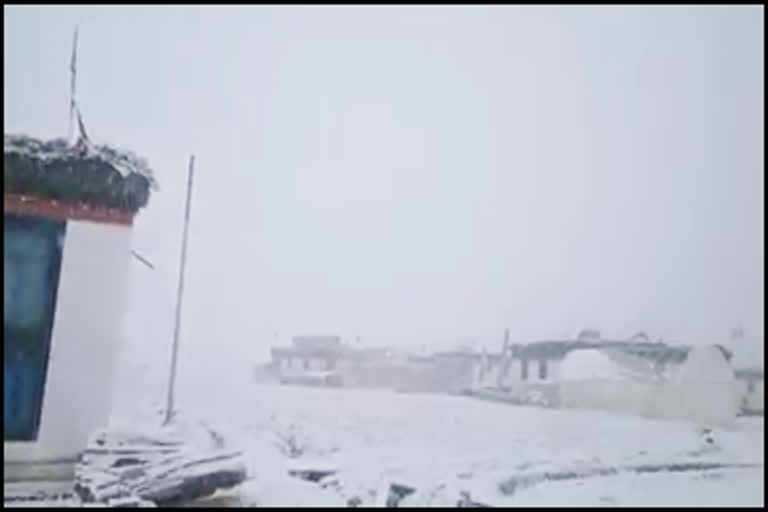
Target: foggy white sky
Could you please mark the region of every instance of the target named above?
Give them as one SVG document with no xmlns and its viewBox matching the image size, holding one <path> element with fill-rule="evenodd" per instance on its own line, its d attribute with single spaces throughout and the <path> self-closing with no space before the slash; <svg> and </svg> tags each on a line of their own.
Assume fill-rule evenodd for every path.
<svg viewBox="0 0 768 512">
<path fill-rule="evenodd" d="M 576 333 L 583 326 L 596 326 L 608 337 L 628 336 L 638 330 L 684 342 L 717 341 L 739 323 L 750 336 L 762 336 L 764 297 L 764 24 L 762 7 L 202 7 L 4 7 L 5 132 L 55 138 L 67 134 L 69 66 L 73 26 L 80 23 L 78 97 L 89 133 L 95 140 L 133 149 L 151 161 L 162 187 L 137 220 L 133 247 L 158 265 L 155 273 L 135 264 L 126 337 L 141 356 L 166 360 L 171 338 L 188 154 L 197 156 L 183 332 L 183 362 L 252 361 L 266 356 L 277 332 L 284 343 L 293 334 L 323 333 L 362 337 L 364 343 L 419 347 L 476 340 L 496 349 L 506 326 L 519 342 Z"/>
</svg>

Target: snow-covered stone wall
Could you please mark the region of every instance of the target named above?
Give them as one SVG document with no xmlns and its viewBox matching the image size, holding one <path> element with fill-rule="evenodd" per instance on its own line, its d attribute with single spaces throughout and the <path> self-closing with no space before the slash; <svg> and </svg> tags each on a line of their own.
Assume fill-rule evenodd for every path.
<svg viewBox="0 0 768 512">
<path fill-rule="evenodd" d="M 502 366 L 501 376 L 498 380 L 499 387 L 516 396 L 525 396 L 532 391 L 541 392 L 546 389 L 548 403 L 554 403 L 556 399 L 553 389 L 560 379 L 562 360 L 553 358 L 550 359 L 530 359 L 527 363 L 527 372 L 523 371 L 524 362 L 519 359 L 512 359 Z"/>
<path fill-rule="evenodd" d="M 111 406 L 112 382 L 118 354 L 131 253 L 131 226 L 71 220 L 67 222 L 43 402 L 39 434 L 35 442 L 4 442 L 5 479 L 68 479 L 73 475 L 75 460 L 86 445 L 89 435 L 97 429 L 107 425 Z"/>
</svg>

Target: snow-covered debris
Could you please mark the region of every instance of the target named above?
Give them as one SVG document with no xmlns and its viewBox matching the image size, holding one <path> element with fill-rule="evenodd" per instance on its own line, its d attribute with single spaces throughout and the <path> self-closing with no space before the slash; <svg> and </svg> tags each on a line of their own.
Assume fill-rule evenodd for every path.
<svg viewBox="0 0 768 512">
<path fill-rule="evenodd" d="M 58 482 L 4 482 L 4 507 L 9 508 L 44 507 L 71 508 L 76 507 L 80 507 L 82 503 L 74 492 L 69 486 L 65 486 Z"/>
<path fill-rule="evenodd" d="M 240 451 L 224 450 L 224 443 L 219 434 L 207 428 L 204 436 L 210 436 L 208 446 L 197 437 L 189 435 L 191 430 L 186 428 L 187 438 L 179 436 L 178 427 L 153 431 L 143 431 L 133 432 L 122 430 L 100 432 L 95 435 L 90 445 L 85 451 L 76 470 L 75 491 L 85 503 L 100 503 L 109 505 L 118 502 L 134 502 L 149 501 L 161 506 L 189 503 L 199 498 L 212 495 L 219 489 L 231 488 L 243 482 L 246 476 L 246 467 Z"/>
</svg>

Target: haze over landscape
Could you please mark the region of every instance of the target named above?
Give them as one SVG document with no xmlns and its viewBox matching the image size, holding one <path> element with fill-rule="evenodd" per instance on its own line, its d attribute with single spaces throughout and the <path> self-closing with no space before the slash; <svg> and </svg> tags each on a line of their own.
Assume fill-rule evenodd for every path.
<svg viewBox="0 0 768 512">
<path fill-rule="evenodd" d="M 466 342 L 498 348 L 505 326 L 519 342 L 575 334 L 583 327 L 598 327 L 606 337 L 625 337 L 643 329 L 653 338 L 693 343 L 725 341 L 736 325 L 762 344 L 764 299 L 764 44 L 762 7 L 440 7 L 98 7 L 5 6 L 4 34 L 5 51 L 5 131 L 47 138 L 67 135 L 71 30 L 79 23 L 78 99 L 91 138 L 136 150 L 155 167 L 161 188 L 137 220 L 133 247 L 157 266 L 154 272 L 135 264 L 125 337 L 131 357 L 166 364 L 172 333 L 187 161 L 191 153 L 197 160 L 186 286 L 180 374 L 219 373 L 266 358 L 270 346 L 298 334 L 335 334 L 408 349 L 447 347 Z"/>
</svg>

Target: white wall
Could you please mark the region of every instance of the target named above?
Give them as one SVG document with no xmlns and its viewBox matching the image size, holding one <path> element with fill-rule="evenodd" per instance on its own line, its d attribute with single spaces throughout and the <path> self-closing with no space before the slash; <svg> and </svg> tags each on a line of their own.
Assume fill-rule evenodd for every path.
<svg viewBox="0 0 768 512">
<path fill-rule="evenodd" d="M 559 387 L 560 404 L 564 407 L 585 408 L 624 412 L 653 418 L 686 420 L 716 425 L 727 424 L 735 418 L 736 414 L 732 389 L 722 385 L 683 383 L 677 384 L 673 383 L 657 384 L 629 381 L 618 382 L 607 379 L 593 379 L 595 380 L 563 382 Z"/>
<path fill-rule="evenodd" d="M 327 362 L 325 358 L 317 357 L 311 357 L 307 358 L 301 357 L 291 357 L 282 360 L 280 368 L 284 375 L 289 376 L 300 375 L 307 371 L 327 371 Z M 309 365 L 305 368 L 305 361 Z"/>
<path fill-rule="evenodd" d="M 310 358 L 309 363 L 309 371 L 327 371 L 327 366 L 326 359 L 322 358 Z"/>
<path fill-rule="evenodd" d="M 571 353 L 564 361 L 567 377 L 561 381 L 559 388 L 560 404 L 565 407 L 590 408 L 619 411 L 650 417 L 685 420 L 715 424 L 727 424 L 736 417 L 738 406 L 736 398 L 737 385 L 727 361 L 715 347 L 700 347 L 691 350 L 687 360 L 662 380 L 622 378 L 618 376 L 620 368 L 598 368 L 596 373 L 591 374 L 588 368 L 577 368 L 578 372 L 570 367 Z M 576 377 L 579 371 L 584 377 Z M 574 353 L 574 357 L 584 354 Z"/>
<path fill-rule="evenodd" d="M 529 379 L 540 382 L 557 382 L 559 376 L 560 360 L 556 359 L 550 359 L 545 363 L 547 364 L 546 375 L 545 379 L 539 379 L 539 361 L 536 361 L 533 367 L 536 373 L 532 374 L 530 372 L 531 368 L 529 366 Z"/>
<path fill-rule="evenodd" d="M 764 381 L 761 379 L 753 381 L 753 388 L 751 392 L 749 389 L 749 384 L 748 379 L 737 379 L 738 391 L 738 397 L 740 405 L 752 412 L 760 411 L 764 411 Z"/>
<path fill-rule="evenodd" d="M 753 391 L 747 394 L 747 405 L 751 410 L 756 411 L 764 411 L 764 382 L 761 378 L 761 380 L 755 382 Z"/>
<path fill-rule="evenodd" d="M 487 364 L 481 361 L 471 363 L 473 376 L 472 386 L 479 388 L 495 388 L 499 381 L 499 373 L 501 369 L 498 363 Z"/>
<path fill-rule="evenodd" d="M 66 229 L 39 434 L 36 442 L 4 442 L 5 478 L 14 478 L 9 472 L 24 472 L 25 477 L 55 478 L 55 475 L 29 475 L 30 468 L 15 463 L 24 462 L 61 462 L 59 471 L 72 470 L 71 463 L 85 447 L 89 436 L 94 430 L 106 426 L 111 408 L 112 382 L 119 350 L 130 260 L 131 227 L 71 220 L 66 223 Z M 46 471 L 41 463 L 37 471 Z"/>
<path fill-rule="evenodd" d="M 517 383 L 521 382 L 521 361 L 518 359 L 513 359 L 508 366 L 508 370 L 502 378 L 501 380 L 502 386 L 507 387 L 511 387 Z"/>
<path fill-rule="evenodd" d="M 503 387 L 514 389 L 524 384 L 539 383 L 552 383 L 558 381 L 560 373 L 561 360 L 557 359 L 550 359 L 546 361 L 547 368 L 546 379 L 539 379 L 539 369 L 540 361 L 537 359 L 528 360 L 528 377 L 524 382 L 522 379 L 522 362 L 518 359 L 513 359 L 510 364 L 508 372 L 502 376 L 501 383 Z"/>
</svg>

